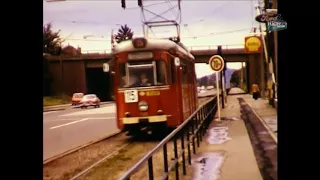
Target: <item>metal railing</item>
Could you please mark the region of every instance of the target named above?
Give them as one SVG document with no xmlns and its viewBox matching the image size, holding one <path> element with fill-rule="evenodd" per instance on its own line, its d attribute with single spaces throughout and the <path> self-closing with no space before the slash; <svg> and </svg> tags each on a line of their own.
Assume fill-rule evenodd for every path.
<svg viewBox="0 0 320 180">
<path fill-rule="evenodd" d="M 218 45 L 202 45 L 200 46 L 186 46 L 187 49 L 191 51 L 204 50 L 217 50 Z M 92 53 L 106 54 L 111 53 L 111 49 L 103 49 L 101 50 L 82 50 L 82 53 L 85 54 L 94 54 Z M 244 48 L 244 44 L 232 44 L 228 45 L 221 45 L 223 50 L 239 49 Z"/>
<path fill-rule="evenodd" d="M 175 179 L 179 179 L 179 159 L 182 158 L 182 169 L 183 175 L 187 175 L 186 164 L 186 160 L 190 166 L 191 164 L 191 147 L 193 154 L 196 154 L 196 150 L 203 138 L 209 125 L 213 119 L 217 110 L 217 97 L 215 96 L 208 100 L 202 105 L 185 121 L 172 132 L 167 136 L 155 147 L 150 151 L 122 176 L 121 175 L 120 180 L 129 180 L 143 165 L 147 163 L 148 167 L 148 174 L 149 180 L 153 180 L 155 178 L 154 174 L 153 165 L 153 156 L 156 152 L 162 148 L 163 156 L 163 176 L 159 179 L 168 180 L 170 172 L 173 170 L 175 171 Z M 167 145 L 173 138 L 173 146 L 174 156 L 173 160 L 171 164 L 169 164 L 168 159 L 168 150 Z M 178 139 L 180 139 L 181 145 L 180 149 L 178 151 Z M 187 147 L 185 147 L 185 136 L 187 141 Z M 187 151 L 187 161 L 186 158 L 186 149 Z"/>
<path fill-rule="evenodd" d="M 111 53 L 111 49 L 104 49 L 102 50 L 82 50 L 81 53 L 84 54 L 107 54 Z"/>
<path fill-rule="evenodd" d="M 187 46 L 188 50 L 192 51 L 201 50 L 217 50 L 217 49 L 219 45 L 203 45 L 199 46 Z M 221 45 L 223 50 L 238 49 L 244 48 L 244 44 L 232 44 L 228 45 Z"/>
</svg>

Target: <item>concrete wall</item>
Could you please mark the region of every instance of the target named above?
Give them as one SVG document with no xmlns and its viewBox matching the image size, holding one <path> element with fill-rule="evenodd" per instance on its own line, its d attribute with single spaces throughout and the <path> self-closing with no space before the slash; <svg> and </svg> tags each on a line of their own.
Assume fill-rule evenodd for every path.
<svg viewBox="0 0 320 180">
<path fill-rule="evenodd" d="M 102 69 L 102 64 L 111 60 L 112 56 L 108 54 L 104 55 L 94 54 L 94 55 L 64 56 L 61 57 L 57 56 L 48 56 L 49 67 L 49 71 L 52 76 L 52 82 L 51 87 L 52 91 L 52 95 L 61 95 L 62 91 L 68 95 L 71 95 L 76 92 L 81 92 L 86 93 L 86 68 L 97 68 L 97 67 Z M 61 69 L 62 66 L 62 71 Z"/>
<path fill-rule="evenodd" d="M 240 53 L 238 54 L 224 54 L 223 57 L 224 57 L 226 62 L 246 62 L 247 66 L 247 73 L 248 89 L 250 93 L 251 91 L 251 87 L 254 82 L 260 83 L 260 87 L 262 87 L 261 80 L 261 58 L 262 54 L 248 54 Z M 203 55 L 195 53 L 194 56 L 196 60 L 196 63 L 208 63 L 209 60 L 212 55 L 214 55 L 215 54 L 210 54 L 208 53 Z"/>
<path fill-rule="evenodd" d="M 64 92 L 71 96 L 75 92 L 85 92 L 86 88 L 86 68 L 90 68 L 97 67 L 102 68 L 102 63 L 110 61 L 112 58 L 112 56 L 108 54 L 104 55 L 95 55 L 93 56 L 83 55 L 75 57 L 62 57 L 63 77 L 63 82 L 61 75 L 61 66 L 60 57 L 49 57 L 49 71 L 51 72 L 53 79 L 51 87 L 52 89 L 53 95 L 58 95 Z M 245 54 L 242 49 L 238 50 L 232 50 L 224 51 L 223 57 L 226 59 L 226 62 L 246 62 L 248 66 L 247 78 L 249 91 L 252 84 L 256 81 L 260 81 L 260 69 L 261 54 Z M 194 50 L 192 53 L 196 59 L 196 63 L 207 63 L 212 55 L 216 54 L 216 50 Z"/>
<path fill-rule="evenodd" d="M 76 92 L 85 92 L 86 82 L 84 61 L 63 61 L 62 65 L 63 73 L 61 70 L 61 64 L 59 61 L 49 62 L 49 71 L 51 72 L 53 79 L 51 88 L 54 95 L 58 95 L 64 92 L 68 95 L 71 95 Z M 63 80 L 62 78 L 63 75 Z"/>
</svg>

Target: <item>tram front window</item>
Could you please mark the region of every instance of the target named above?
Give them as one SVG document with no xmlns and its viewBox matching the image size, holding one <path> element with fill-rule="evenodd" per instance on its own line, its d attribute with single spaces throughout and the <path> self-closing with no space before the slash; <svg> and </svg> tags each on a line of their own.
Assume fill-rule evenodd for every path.
<svg viewBox="0 0 320 180">
<path fill-rule="evenodd" d="M 166 65 L 165 61 L 159 60 L 157 61 L 150 61 L 136 62 L 132 62 L 124 63 L 120 64 L 119 72 L 120 80 L 120 88 L 139 87 L 157 86 L 169 84 L 167 82 L 167 72 Z"/>
</svg>

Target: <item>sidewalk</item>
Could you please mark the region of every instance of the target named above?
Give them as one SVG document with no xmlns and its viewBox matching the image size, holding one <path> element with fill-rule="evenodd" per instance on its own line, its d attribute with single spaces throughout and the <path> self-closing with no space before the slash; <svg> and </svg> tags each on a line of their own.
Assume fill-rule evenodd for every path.
<svg viewBox="0 0 320 180">
<path fill-rule="evenodd" d="M 245 94 L 241 96 L 251 107 L 260 118 L 264 121 L 271 131 L 273 131 L 277 136 L 277 109 L 271 106 L 268 101 L 267 99 L 258 98 L 257 100 L 254 100 L 250 94 Z M 230 90 L 230 94 L 239 93 L 244 93 L 244 91 L 242 89 L 238 88 L 233 88 Z M 228 96 L 228 100 L 229 98 L 231 96 Z"/>
<path fill-rule="evenodd" d="M 268 100 L 260 98 L 256 100 L 255 101 L 252 97 L 252 95 L 247 94 L 242 96 L 244 100 L 248 103 L 255 112 L 265 123 L 265 125 L 267 125 L 271 131 L 275 133 L 276 136 L 277 134 L 277 109 L 272 107 L 273 106 L 269 105 Z"/>
<path fill-rule="evenodd" d="M 194 175 L 192 179 L 208 179 L 231 180 L 261 180 L 263 179 L 260 173 L 248 133 L 244 122 L 241 118 L 240 105 L 237 98 L 242 97 L 254 107 L 258 109 L 264 106 L 260 103 L 264 101 L 254 102 L 250 101 L 251 95 L 231 95 L 233 96 L 228 96 L 227 105 L 224 109 L 221 109 L 221 117 L 222 121 L 219 123 L 215 121 L 212 122 L 197 152 L 196 156 L 192 158 L 193 160 L 192 166 L 189 171 L 193 173 Z"/>
</svg>

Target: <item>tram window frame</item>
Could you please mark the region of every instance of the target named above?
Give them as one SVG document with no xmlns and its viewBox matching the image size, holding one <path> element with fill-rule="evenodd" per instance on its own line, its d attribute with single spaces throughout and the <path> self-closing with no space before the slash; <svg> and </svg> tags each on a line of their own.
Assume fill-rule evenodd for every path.
<svg viewBox="0 0 320 180">
<path fill-rule="evenodd" d="M 161 86 L 168 85 L 170 84 L 168 78 L 168 71 L 166 61 L 163 59 L 146 59 L 148 60 L 136 61 L 128 61 L 121 63 L 119 63 L 119 76 L 120 82 L 124 81 L 124 77 L 126 78 L 124 85 L 121 85 L 121 83 L 119 83 L 119 88 L 137 88 L 144 87 Z M 130 74 L 130 72 L 129 68 L 134 68 L 136 65 L 138 68 L 139 64 L 141 66 L 145 65 L 146 66 L 150 65 L 152 69 L 152 77 L 149 78 L 153 83 L 150 85 L 145 86 L 141 85 L 135 85 L 135 83 L 140 80 L 134 80 L 134 83 L 130 84 L 131 85 L 125 86 L 126 82 L 130 82 L 129 78 Z M 164 73 L 161 68 L 160 62 L 163 62 L 165 66 L 164 70 L 166 71 Z M 160 77 L 162 72 L 164 82 L 159 83 Z M 121 69 L 125 68 L 124 72 L 121 73 Z M 132 76 L 133 78 L 137 78 L 136 76 Z M 125 67 L 121 67 L 122 66 L 123 66 Z"/>
<path fill-rule="evenodd" d="M 168 53 L 167 52 L 168 60 L 168 79 L 170 79 L 170 84 L 174 84 L 175 82 L 175 76 L 174 76 L 176 71 L 175 69 L 174 58 L 176 58 L 172 55 Z"/>
<path fill-rule="evenodd" d="M 184 59 L 181 59 L 182 74 L 182 84 L 188 84 L 188 61 Z"/>
<path fill-rule="evenodd" d="M 159 59 L 161 60 L 155 60 L 156 76 L 157 81 L 156 81 L 158 84 L 160 77 L 161 79 L 161 73 L 162 75 L 163 77 L 164 75 L 164 82 L 160 82 L 164 85 L 169 85 L 170 83 L 168 74 L 168 70 L 166 61 L 163 59 Z M 160 67 L 161 65 L 165 67 Z M 162 71 L 165 70 L 165 72 Z"/>
</svg>

